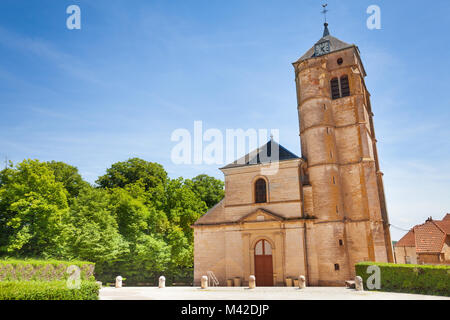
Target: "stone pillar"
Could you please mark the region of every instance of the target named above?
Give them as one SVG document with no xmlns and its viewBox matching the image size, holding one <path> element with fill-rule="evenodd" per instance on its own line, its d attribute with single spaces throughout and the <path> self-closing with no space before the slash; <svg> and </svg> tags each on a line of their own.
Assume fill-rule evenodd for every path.
<svg viewBox="0 0 450 320">
<path fill-rule="evenodd" d="M 159 279 L 159 288 L 165 288 L 165 282 L 166 280 L 164 276 L 161 276 Z"/>
<path fill-rule="evenodd" d="M 235 277 L 234 280 L 234 286 L 236 287 L 240 287 L 241 285 L 241 278 L 239 277 Z"/>
<path fill-rule="evenodd" d="M 201 289 L 207 289 L 208 287 L 208 277 L 206 276 L 202 276 L 201 281 Z"/>
<path fill-rule="evenodd" d="M 122 288 L 122 282 L 123 278 L 121 276 L 117 276 L 116 279 L 115 284 L 115 288 Z"/>
<path fill-rule="evenodd" d="M 227 287 L 233 287 L 233 280 L 232 279 L 228 279 L 227 282 Z"/>
<path fill-rule="evenodd" d="M 249 278 L 249 289 L 255 289 L 256 285 L 256 279 L 254 275 L 251 275 Z"/>
<path fill-rule="evenodd" d="M 356 291 L 364 291 L 363 284 L 363 280 L 360 276 L 356 276 L 355 279 L 355 287 Z"/>
<path fill-rule="evenodd" d="M 305 276 L 301 275 L 299 278 L 299 289 L 303 289 L 306 288 L 306 280 Z"/>
</svg>

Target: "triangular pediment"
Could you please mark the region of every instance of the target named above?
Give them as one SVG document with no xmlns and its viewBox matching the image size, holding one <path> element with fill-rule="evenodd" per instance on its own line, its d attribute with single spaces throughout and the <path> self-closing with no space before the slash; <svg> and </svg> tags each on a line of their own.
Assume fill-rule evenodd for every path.
<svg viewBox="0 0 450 320">
<path fill-rule="evenodd" d="M 244 223 L 247 222 L 263 222 L 278 221 L 282 221 L 286 219 L 279 215 L 267 210 L 262 208 L 258 208 L 258 209 L 241 218 L 238 222 Z"/>
</svg>

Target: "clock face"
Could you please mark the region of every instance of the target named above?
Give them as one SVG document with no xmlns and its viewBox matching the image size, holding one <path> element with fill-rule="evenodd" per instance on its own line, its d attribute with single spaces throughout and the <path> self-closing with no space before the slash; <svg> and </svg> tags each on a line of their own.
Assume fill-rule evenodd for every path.
<svg viewBox="0 0 450 320">
<path fill-rule="evenodd" d="M 330 45 L 329 41 L 325 41 L 315 45 L 315 56 L 318 56 L 326 54 L 330 52 Z"/>
</svg>

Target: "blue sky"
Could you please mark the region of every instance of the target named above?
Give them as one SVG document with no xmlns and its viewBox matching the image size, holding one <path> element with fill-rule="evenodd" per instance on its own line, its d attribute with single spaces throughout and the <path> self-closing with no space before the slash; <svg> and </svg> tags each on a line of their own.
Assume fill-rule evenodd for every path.
<svg viewBox="0 0 450 320">
<path fill-rule="evenodd" d="M 294 75 L 292 64 L 322 36 L 321 1 L 186 0 L 182 1 L 125 1 L 1 0 L 0 8 L 0 156 L 18 162 L 26 158 L 63 161 L 78 167 L 84 178 L 93 183 L 112 163 L 136 156 L 163 164 L 172 177 L 191 177 L 204 172 L 222 179 L 217 165 L 174 165 L 169 157 L 174 143 L 170 141 L 171 133 L 178 128 L 193 130 L 194 120 L 201 120 L 205 129 L 261 128 L 280 129 L 280 143 L 300 156 Z M 440 219 L 450 208 L 450 81 L 448 75 L 450 69 L 448 33 L 450 1 L 330 1 L 328 18 L 332 35 L 359 46 L 368 76 L 365 81 L 371 94 L 379 152 L 391 222 L 406 229 L 430 216 Z M 82 15 L 82 30 L 66 29 L 66 7 L 72 4 L 80 5 Z M 381 7 L 382 30 L 370 30 L 366 28 L 367 8 L 371 3 Z M 392 228 L 393 240 L 404 234 Z"/>
</svg>

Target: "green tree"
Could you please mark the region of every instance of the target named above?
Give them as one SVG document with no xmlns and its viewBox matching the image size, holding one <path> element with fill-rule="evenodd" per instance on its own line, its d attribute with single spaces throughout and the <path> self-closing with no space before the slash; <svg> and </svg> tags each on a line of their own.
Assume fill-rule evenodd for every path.
<svg viewBox="0 0 450 320">
<path fill-rule="evenodd" d="M 62 236 L 65 226 L 63 222 L 68 212 L 67 192 L 62 183 L 56 181 L 54 174 L 47 164 L 34 160 L 25 160 L 14 167 L 3 170 L 0 174 L 0 252 L 7 255 L 24 256 L 57 256 L 60 252 L 63 241 Z"/>
<path fill-rule="evenodd" d="M 167 180 L 167 174 L 162 165 L 150 162 L 137 158 L 133 158 L 123 162 L 118 162 L 114 164 L 107 170 L 106 174 L 98 178 L 96 182 L 101 188 L 123 188 L 129 184 L 133 184 L 139 181 L 142 183 L 146 190 L 152 189 L 165 184 Z"/>
<path fill-rule="evenodd" d="M 207 211 L 207 206 L 200 198 L 189 186 L 185 184 L 182 178 L 172 179 L 168 184 L 166 191 L 167 200 L 165 210 L 169 220 L 169 222 L 180 227 L 190 242 L 193 240 L 193 233 L 191 225 Z"/>
<path fill-rule="evenodd" d="M 197 176 L 190 180 L 186 180 L 186 184 L 198 195 L 201 200 L 205 202 L 209 209 L 211 208 L 223 199 L 224 195 L 224 185 L 223 181 L 214 178 L 205 174 L 202 174 Z"/>
<path fill-rule="evenodd" d="M 76 167 L 67 164 L 63 162 L 51 161 L 47 163 L 49 167 L 53 171 L 56 181 L 62 183 L 69 194 L 70 198 L 75 198 L 79 195 L 80 191 L 84 188 L 89 187 L 89 183 L 83 180 Z"/>
<path fill-rule="evenodd" d="M 120 260 L 123 255 L 129 253 L 129 244 L 119 232 L 118 224 L 113 214 L 110 209 L 110 195 L 102 189 L 96 189 L 91 187 L 82 189 L 72 205 L 70 210 L 70 214 L 67 220 L 66 236 L 67 240 L 64 254 L 67 258 L 85 260 L 94 262 L 98 264 Z"/>
<path fill-rule="evenodd" d="M 123 189 L 117 188 L 110 190 L 110 209 L 117 222 L 118 230 L 128 244 L 129 252 L 122 258 L 111 265 L 118 270 L 123 270 L 123 274 L 136 280 L 140 279 L 144 279 L 143 275 L 151 276 L 155 273 L 166 269 L 171 260 L 171 249 L 164 239 L 164 234 L 160 232 L 163 228 L 168 229 L 168 222 L 164 213 L 144 204 L 145 197 L 145 193 L 142 186 L 137 183 L 134 185 L 130 185 Z"/>
</svg>

